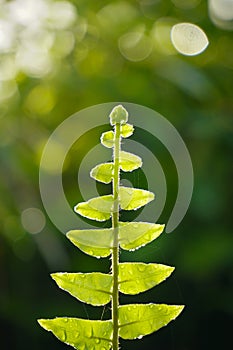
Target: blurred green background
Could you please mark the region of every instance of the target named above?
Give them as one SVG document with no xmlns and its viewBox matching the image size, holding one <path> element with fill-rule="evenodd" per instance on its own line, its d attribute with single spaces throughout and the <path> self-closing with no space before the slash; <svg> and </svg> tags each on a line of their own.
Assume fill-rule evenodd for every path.
<svg viewBox="0 0 233 350">
<path fill-rule="evenodd" d="M 163 235 L 157 240 L 133 254 L 122 253 L 122 260 L 157 262 L 175 266 L 177 271 L 166 282 L 141 295 L 121 298 L 122 302 L 152 302 L 186 304 L 186 309 L 177 320 L 159 331 L 138 341 L 121 341 L 122 349 L 154 348 L 161 350 L 227 349 L 232 344 L 233 308 L 232 164 L 232 150 L 233 72 L 232 1 L 222 0 L 221 7 L 213 0 L 208 2 L 201 0 L 187 0 L 89 1 L 16 0 L 10 1 L 0 0 L 0 150 L 1 158 L 0 191 L 0 319 L 1 349 L 65 349 L 69 347 L 40 328 L 35 319 L 43 317 L 74 316 L 93 319 L 108 316 L 110 310 L 83 305 L 58 288 L 48 274 L 57 271 L 108 271 L 110 262 L 106 259 L 100 261 L 85 255 L 74 247 L 47 217 L 40 198 L 39 185 L 39 166 L 43 147 L 54 129 L 70 115 L 84 108 L 97 104 L 114 101 L 131 102 L 152 108 L 167 118 L 181 134 L 188 148 L 193 162 L 195 185 L 191 205 L 183 221 L 173 233 Z M 202 54 L 192 57 L 179 55 L 170 42 L 170 28 L 178 22 L 190 22 L 199 25 L 205 32 L 210 42 L 208 47 Z M 102 130 L 94 130 L 85 136 L 71 149 L 64 167 L 64 187 L 71 206 L 81 201 L 76 177 L 79 161 L 97 143 Z M 135 138 L 152 149 L 162 165 L 168 184 L 167 202 L 159 222 L 167 222 L 176 198 L 177 178 L 175 167 L 165 147 L 136 129 Z M 143 173 L 139 180 L 143 183 Z"/>
</svg>

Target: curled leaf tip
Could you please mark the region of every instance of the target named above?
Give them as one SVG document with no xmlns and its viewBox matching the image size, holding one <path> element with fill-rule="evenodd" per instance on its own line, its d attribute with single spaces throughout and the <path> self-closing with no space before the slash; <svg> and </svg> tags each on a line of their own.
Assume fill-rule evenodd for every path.
<svg viewBox="0 0 233 350">
<path fill-rule="evenodd" d="M 114 125 L 118 123 L 120 124 L 124 124 L 127 123 L 128 119 L 128 113 L 126 109 L 121 105 L 118 105 L 114 107 L 110 114 L 110 121 L 111 125 Z"/>
</svg>

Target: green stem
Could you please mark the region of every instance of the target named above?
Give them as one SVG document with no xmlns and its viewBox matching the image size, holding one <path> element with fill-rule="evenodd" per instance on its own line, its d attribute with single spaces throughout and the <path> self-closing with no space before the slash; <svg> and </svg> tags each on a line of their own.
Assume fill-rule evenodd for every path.
<svg viewBox="0 0 233 350">
<path fill-rule="evenodd" d="M 119 350 L 118 344 L 119 346 L 118 311 L 119 302 L 118 279 L 119 255 L 118 228 L 119 222 L 119 191 L 120 169 L 119 160 L 121 139 L 120 134 L 120 125 L 118 122 L 115 126 L 115 139 L 113 153 L 114 168 L 113 185 L 113 191 L 114 205 L 112 217 L 112 226 L 114 230 L 114 243 L 112 251 L 112 267 L 113 281 L 112 304 L 112 311 L 113 333 L 113 341 L 112 350 Z"/>
</svg>

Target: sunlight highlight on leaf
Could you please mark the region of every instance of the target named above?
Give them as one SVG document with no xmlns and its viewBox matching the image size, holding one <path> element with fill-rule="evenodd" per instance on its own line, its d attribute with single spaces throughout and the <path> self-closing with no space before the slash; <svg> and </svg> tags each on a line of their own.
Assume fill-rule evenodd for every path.
<svg viewBox="0 0 233 350">
<path fill-rule="evenodd" d="M 104 133 L 101 135 L 101 144 L 108 148 L 112 148 L 114 145 L 114 135 L 113 131 L 109 131 Z"/>
<path fill-rule="evenodd" d="M 153 263 L 148 264 L 135 262 L 136 263 L 119 263 L 119 284 L 120 284 L 119 288 L 121 293 L 134 295 L 145 291 L 157 285 L 163 281 L 168 277 L 169 277 L 174 270 L 174 267 L 172 267 L 160 264 L 151 264 Z"/>
<path fill-rule="evenodd" d="M 123 171 L 130 172 L 142 166 L 142 159 L 139 157 L 131 153 L 123 151 L 121 151 L 120 154 L 120 167 Z"/>
<path fill-rule="evenodd" d="M 90 200 L 86 202 L 82 202 L 75 206 L 74 211 L 84 217 L 94 220 L 99 221 L 103 221 L 107 220 L 111 217 L 111 213 L 113 209 L 113 196 L 111 195 L 105 195 L 107 196 L 102 196 L 90 199 Z"/>
<path fill-rule="evenodd" d="M 154 199 L 154 195 L 152 192 L 140 189 L 128 187 L 121 186 L 119 191 L 120 203 L 121 209 L 126 210 L 135 210 L 147 204 L 153 200 Z"/>
<path fill-rule="evenodd" d="M 156 224 L 144 222 L 119 222 L 119 235 L 120 245 L 122 249 L 129 250 L 133 251 L 134 250 L 146 245 L 156 239 L 163 232 L 165 225 Z"/>
<path fill-rule="evenodd" d="M 76 349 L 81 350 L 87 349 L 104 350 L 110 350 L 112 345 L 112 321 L 103 321 L 87 320 L 75 318 L 65 317 L 59 317 L 54 319 L 42 319 L 38 320 L 39 323 L 45 330 L 50 331 L 60 340 L 65 343 L 72 346 Z"/>
<path fill-rule="evenodd" d="M 124 339 L 132 339 L 141 338 L 144 336 L 156 331 L 161 328 L 167 325 L 171 321 L 173 320 L 180 314 L 184 307 L 183 305 L 177 305 L 155 304 L 131 304 L 129 305 L 124 305 L 119 307 L 119 317 L 120 337 Z"/>
<path fill-rule="evenodd" d="M 127 138 L 131 136 L 133 134 L 134 130 L 134 129 L 133 125 L 127 123 L 122 125 L 121 126 L 120 131 L 121 129 L 121 135 L 123 138 Z"/>
<path fill-rule="evenodd" d="M 107 274 L 99 273 L 96 272 L 92 273 L 54 273 L 50 275 L 55 281 L 60 288 L 66 291 L 79 300 L 88 304 L 96 306 L 104 305 L 110 302 L 111 298 L 112 282 L 112 276 Z"/>
<path fill-rule="evenodd" d="M 111 252 L 111 248 L 113 247 L 113 229 L 109 229 L 81 230 L 72 230 L 67 233 L 67 238 L 76 246 L 81 250 L 87 254 L 98 258 L 101 257 L 105 257 L 109 256 Z"/>
<path fill-rule="evenodd" d="M 113 173 L 113 163 L 103 163 L 96 166 L 91 170 L 90 175 L 93 178 L 98 181 L 106 184 L 111 182 L 112 181 Z"/>
</svg>

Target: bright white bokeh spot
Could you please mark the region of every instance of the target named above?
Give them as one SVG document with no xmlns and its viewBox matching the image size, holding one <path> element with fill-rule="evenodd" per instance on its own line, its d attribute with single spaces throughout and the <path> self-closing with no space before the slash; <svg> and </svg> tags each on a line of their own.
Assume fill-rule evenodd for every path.
<svg viewBox="0 0 233 350">
<path fill-rule="evenodd" d="M 233 28 L 233 0 L 208 0 L 209 14 L 210 17 L 213 23 L 220 28 L 225 29 L 232 30 Z"/>
<path fill-rule="evenodd" d="M 22 225 L 26 231 L 32 234 L 36 234 L 42 231 L 45 226 L 46 222 L 45 216 L 41 210 L 37 208 L 27 208 L 29 209 L 25 209 L 21 214 L 21 221 Z"/>
<path fill-rule="evenodd" d="M 32 25 L 35 26 L 40 25 L 40 22 L 45 19 L 46 15 L 48 11 L 48 2 L 44 0 L 15 0 L 10 2 L 7 4 L 7 8 L 9 12 L 9 18 L 11 18 L 13 22 L 17 23 L 21 25 L 26 26 Z"/>
<path fill-rule="evenodd" d="M 52 2 L 50 3 L 48 12 L 47 17 L 47 24 L 53 28 L 60 29 L 65 29 L 72 25 L 75 22 L 77 15 L 76 7 L 67 1 L 59 1 L 57 2 Z"/>
<path fill-rule="evenodd" d="M 13 24 L 5 20 L 0 20 L 0 53 L 4 53 L 9 51 L 15 43 L 15 29 Z"/>
<path fill-rule="evenodd" d="M 171 32 L 171 40 L 173 44 L 177 51 L 184 55 L 192 56 L 197 55 L 203 52 L 209 44 L 208 39 L 205 33 L 201 28 L 196 25 L 189 23 L 180 23 L 173 26 Z"/>
<path fill-rule="evenodd" d="M 35 28 L 27 28 L 23 30 L 22 31 L 19 36 L 20 37 L 21 45 L 25 49 L 29 50 L 30 51 L 48 51 L 53 45 L 55 38 L 55 33 L 52 32 L 42 28 L 39 29 Z"/>
<path fill-rule="evenodd" d="M 68 1 L 42 0 L 20 0 L 4 1 L 0 0 L 0 54 L 8 55 L 0 58 L 0 81 L 10 81 L 14 79 L 17 73 L 21 71 L 29 76 L 37 78 L 41 78 L 53 72 L 56 68 L 62 58 L 67 56 L 74 48 L 76 38 L 70 29 L 78 18 L 78 14 L 75 6 Z M 7 91 L 0 98 L 0 100 L 5 100 L 10 95 L 13 90 L 7 87 L 13 87 L 12 83 L 3 83 L 0 88 L 2 92 L 5 86 Z M 83 38 L 85 34 L 85 24 L 81 19 L 77 31 L 77 37 Z"/>
<path fill-rule="evenodd" d="M 209 0 L 209 6 L 211 10 L 212 10 L 214 15 L 220 19 L 225 20 L 223 21 L 228 21 L 233 19 L 233 0 Z"/>
<path fill-rule="evenodd" d="M 19 68 L 20 69 L 24 72 L 30 76 L 38 78 L 40 78 L 46 75 L 51 72 L 53 68 L 53 64 L 51 56 L 50 56 L 48 51 L 38 50 L 31 50 L 21 47 L 23 48 L 20 48 L 16 56 L 17 63 Z"/>
<path fill-rule="evenodd" d="M 131 61 L 136 62 L 141 61 L 147 58 L 150 54 L 152 50 L 152 43 L 150 38 L 146 36 L 143 32 L 139 31 L 138 32 L 134 31 L 136 32 L 129 32 L 120 37 L 118 43 L 119 49 L 122 55 L 127 59 Z"/>
</svg>

